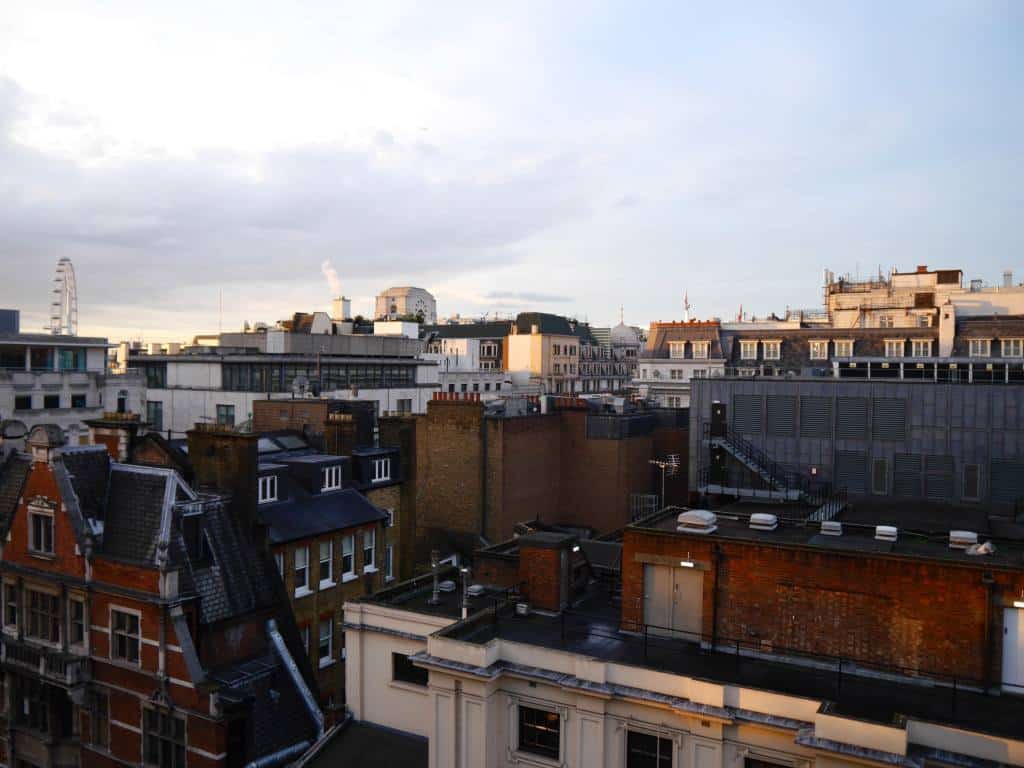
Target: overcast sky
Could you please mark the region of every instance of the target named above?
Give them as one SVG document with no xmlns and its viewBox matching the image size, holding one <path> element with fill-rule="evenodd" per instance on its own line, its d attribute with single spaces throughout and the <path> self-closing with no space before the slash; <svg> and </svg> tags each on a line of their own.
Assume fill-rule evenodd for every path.
<svg viewBox="0 0 1024 768">
<path fill-rule="evenodd" d="M 369 312 L 373 294 L 390 285 L 417 284 L 435 293 L 441 315 L 532 309 L 577 315 L 597 324 L 617 323 L 620 305 L 631 324 L 680 318 L 684 291 L 699 317 L 768 312 L 820 304 L 822 268 L 865 275 L 894 266 L 964 267 L 969 276 L 996 282 L 1005 267 L 1024 274 L 1024 7 L 1022 2 L 667 2 L 344 2 L 273 3 L 3 0 L 0 4 L 0 305 L 21 308 L 26 331 L 44 324 L 55 261 L 70 255 L 79 279 L 80 332 L 163 341 L 217 330 L 222 295 L 224 329 L 329 306 L 331 291 L 321 265 L 329 260 L 357 312 Z"/>
</svg>

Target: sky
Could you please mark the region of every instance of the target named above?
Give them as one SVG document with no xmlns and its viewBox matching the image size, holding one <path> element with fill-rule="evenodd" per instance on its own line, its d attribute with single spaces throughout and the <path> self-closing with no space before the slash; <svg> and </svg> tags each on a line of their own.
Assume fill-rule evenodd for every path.
<svg viewBox="0 0 1024 768">
<path fill-rule="evenodd" d="M 890 268 L 947 267 L 996 284 L 1004 269 L 1024 270 L 1024 3 L 938 0 L 893 2 L 530 2 L 179 2 L 5 0 L 0 6 L 0 306 L 21 309 L 23 331 L 45 324 L 55 263 L 70 256 L 77 274 L 80 333 L 163 342 L 329 307 L 333 292 L 324 271 L 334 269 L 356 312 L 371 313 L 373 295 L 391 285 L 418 285 L 435 293 L 440 316 L 546 311 L 576 316 L 598 325 L 680 319 L 686 294 L 697 318 L 767 313 L 820 305 L 823 268 L 864 277 Z"/>
</svg>

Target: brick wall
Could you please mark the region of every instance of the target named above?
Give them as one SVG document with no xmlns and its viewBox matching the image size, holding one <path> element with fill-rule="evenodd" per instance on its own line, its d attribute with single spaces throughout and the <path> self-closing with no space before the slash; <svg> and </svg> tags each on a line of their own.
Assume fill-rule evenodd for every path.
<svg viewBox="0 0 1024 768">
<path fill-rule="evenodd" d="M 253 400 L 253 428 L 255 432 L 266 432 L 282 430 L 292 430 L 303 432 L 307 426 L 315 433 L 320 433 L 327 416 L 328 406 L 326 402 L 310 399 L 294 400 L 281 399 L 277 400 Z"/>
<path fill-rule="evenodd" d="M 558 611 L 561 607 L 560 600 L 561 578 L 560 561 L 561 549 L 524 547 L 519 552 L 519 580 L 524 583 L 524 595 L 534 608 L 551 611 Z"/>
<path fill-rule="evenodd" d="M 1024 572 L 998 569 L 986 564 L 961 564 L 904 557 L 823 551 L 810 548 L 684 536 L 628 530 L 623 541 L 623 626 L 634 627 L 643 620 L 644 564 L 636 557 L 688 558 L 704 564 L 703 634 L 760 644 L 763 650 L 781 652 L 785 649 L 856 659 L 866 663 L 903 667 L 923 674 L 954 676 L 983 682 L 987 673 L 997 680 L 1001 653 L 1002 612 L 1024 588 Z M 993 579 L 991 602 L 982 576 L 987 572 Z"/>
<path fill-rule="evenodd" d="M 382 447 L 397 447 L 399 451 L 402 480 L 399 505 L 401 509 L 397 524 L 398 549 L 401 554 L 397 565 L 396 576 L 401 580 L 410 579 L 414 573 L 414 567 L 418 562 L 414 554 L 414 546 L 417 521 L 416 493 L 417 485 L 416 442 L 418 419 L 413 416 L 381 417 L 379 424 L 379 442 Z M 423 563 L 429 563 L 428 558 Z"/>
</svg>

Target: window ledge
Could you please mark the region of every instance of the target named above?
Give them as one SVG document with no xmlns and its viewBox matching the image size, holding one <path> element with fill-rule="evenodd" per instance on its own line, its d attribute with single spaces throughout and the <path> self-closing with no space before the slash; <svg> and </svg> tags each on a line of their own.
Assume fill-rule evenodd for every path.
<svg viewBox="0 0 1024 768">
<path fill-rule="evenodd" d="M 429 694 L 429 687 L 401 681 L 393 680 L 388 682 L 389 687 L 399 690 L 410 692 L 425 696 Z"/>
<path fill-rule="evenodd" d="M 541 766 L 555 768 L 561 768 L 565 765 L 564 761 L 552 759 L 548 757 L 513 748 L 512 753 L 516 760 L 516 762 L 530 766 Z"/>
<path fill-rule="evenodd" d="M 342 579 L 342 584 L 349 583 L 354 581 L 359 577 L 355 572 L 350 572 L 343 574 Z"/>
<path fill-rule="evenodd" d="M 363 567 L 363 573 L 368 574 L 377 573 L 379 569 L 375 566 L 372 565 Z"/>
<path fill-rule="evenodd" d="M 336 663 L 336 659 L 332 658 L 321 658 L 319 661 L 319 669 L 324 669 L 334 665 Z"/>
<path fill-rule="evenodd" d="M 56 553 L 49 553 L 47 552 L 29 549 L 28 554 L 32 557 L 39 559 L 50 561 L 53 561 L 57 559 Z"/>
<path fill-rule="evenodd" d="M 325 581 L 320 581 L 318 586 L 320 590 L 332 588 L 336 586 L 336 582 L 332 580 Z"/>
<path fill-rule="evenodd" d="M 295 590 L 294 595 L 295 598 L 301 598 L 313 594 L 313 591 L 306 587 L 302 587 Z"/>
<path fill-rule="evenodd" d="M 393 576 L 386 576 L 385 578 L 385 582 L 388 583 L 395 581 L 395 577 Z"/>
</svg>

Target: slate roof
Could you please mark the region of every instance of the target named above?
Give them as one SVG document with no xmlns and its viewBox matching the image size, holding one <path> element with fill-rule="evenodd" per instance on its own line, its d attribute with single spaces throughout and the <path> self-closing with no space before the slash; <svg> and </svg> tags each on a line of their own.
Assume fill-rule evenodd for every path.
<svg viewBox="0 0 1024 768">
<path fill-rule="evenodd" d="M 9 528 L 21 494 L 31 463 L 30 458 L 24 454 L 13 452 L 0 460 L 0 533 L 5 537 Z"/>
<path fill-rule="evenodd" d="M 538 325 L 538 331 L 542 334 L 571 335 L 576 336 L 580 335 L 582 323 L 571 323 L 569 319 L 563 316 L 549 313 L 533 312 L 524 312 L 517 316 L 515 323 L 519 334 L 531 334 L 533 325 Z M 590 338 L 589 328 L 586 332 L 586 336 Z"/>
<path fill-rule="evenodd" d="M 386 519 L 386 513 L 374 505 L 356 490 L 350 488 L 335 492 L 329 492 L 314 496 L 298 495 L 281 502 L 263 505 L 260 509 L 260 517 L 263 523 L 269 526 L 269 537 L 273 545 L 375 522 Z"/>
<path fill-rule="evenodd" d="M 1002 346 L 998 340 L 1010 338 L 1024 338 L 1024 315 L 1006 315 L 1004 316 L 985 316 L 958 318 L 956 322 L 956 336 L 954 342 L 953 357 L 968 357 L 970 353 L 970 339 L 991 339 L 990 351 L 993 358 L 1002 357 Z"/>
<path fill-rule="evenodd" d="M 431 337 L 453 339 L 469 338 L 500 339 L 510 334 L 513 321 L 488 321 L 490 322 L 460 323 L 455 323 L 432 325 L 420 325 L 420 337 L 426 339 Z"/>
<path fill-rule="evenodd" d="M 720 335 L 720 327 L 716 324 L 695 323 L 689 324 L 668 323 L 652 325 L 647 343 L 639 356 L 644 359 L 669 358 L 669 342 L 688 341 L 710 341 L 709 358 L 714 359 L 723 357 Z M 691 350 L 687 349 L 685 354 L 691 354 Z"/>
<path fill-rule="evenodd" d="M 168 483 L 173 482 L 170 471 L 160 472 L 156 470 L 142 472 L 115 466 L 110 475 L 107 506 L 104 512 L 104 532 L 101 552 L 122 559 L 155 564 L 157 549 L 163 517 Z"/>
<path fill-rule="evenodd" d="M 102 519 L 107 494 L 110 466 L 110 455 L 104 446 L 89 446 L 78 448 L 66 448 L 61 451 L 60 458 L 77 497 L 81 514 L 85 517 Z"/>
</svg>

